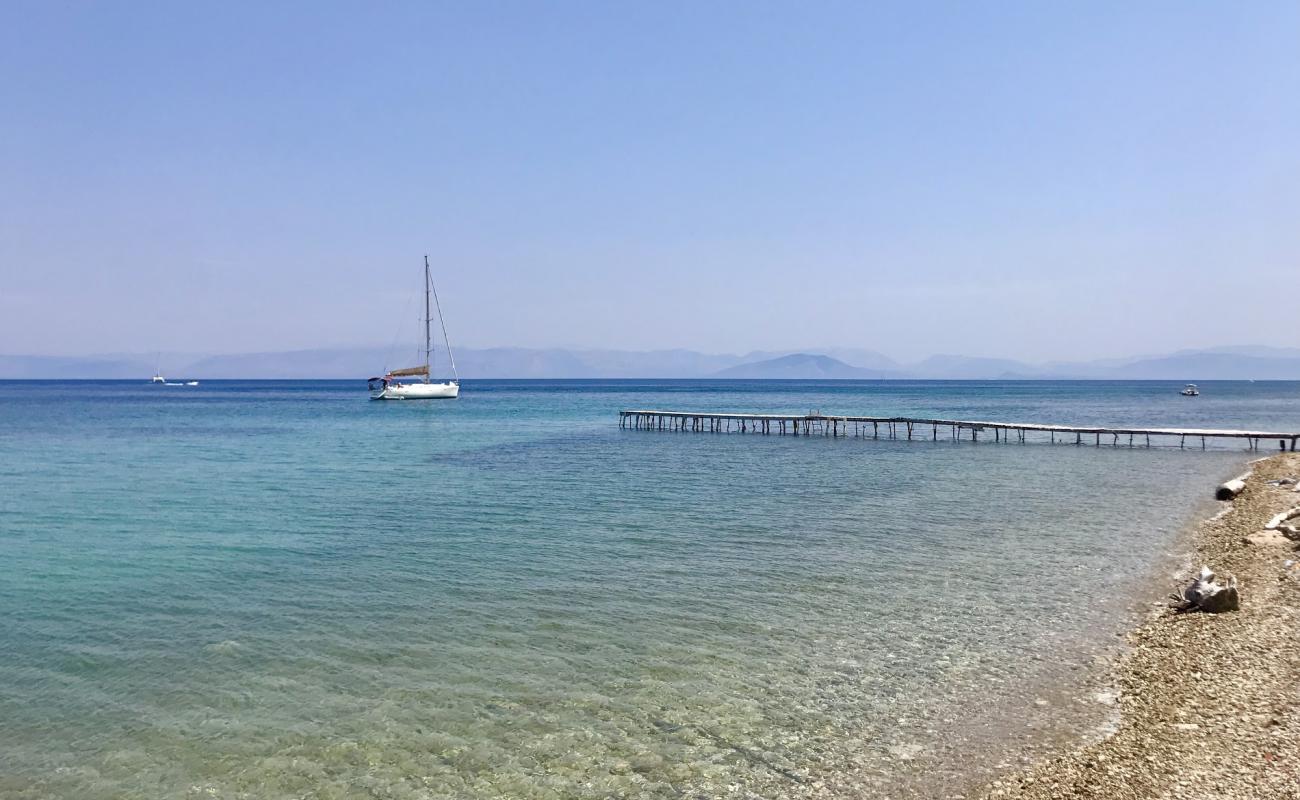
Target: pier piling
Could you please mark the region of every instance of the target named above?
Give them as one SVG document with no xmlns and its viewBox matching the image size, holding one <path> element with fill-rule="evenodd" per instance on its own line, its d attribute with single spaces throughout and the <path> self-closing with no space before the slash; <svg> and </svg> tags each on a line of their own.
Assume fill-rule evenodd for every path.
<svg viewBox="0 0 1300 800">
<path fill-rule="evenodd" d="M 1132 448 L 1140 435 L 1146 447 L 1153 447 L 1152 437 L 1168 440 L 1176 439 L 1178 448 L 1185 449 L 1188 436 L 1199 437 L 1202 450 L 1208 449 L 1211 440 L 1244 440 L 1247 450 L 1258 450 L 1261 440 L 1276 440 L 1281 451 L 1295 451 L 1300 432 L 1273 432 L 1221 429 L 1189 429 L 1140 426 L 1126 427 L 1075 426 L 1018 422 L 996 422 L 905 417 L 886 417 L 810 414 L 779 414 L 626 410 L 619 413 L 619 428 L 631 430 L 727 433 L 808 436 L 818 433 L 829 438 L 851 437 L 866 439 L 869 422 L 871 439 L 879 440 L 883 424 L 888 439 L 900 441 L 903 427 L 907 441 L 925 440 L 917 434 L 916 426 L 931 425 L 931 442 L 939 442 L 939 427 L 949 428 L 954 443 L 963 441 L 963 431 L 969 431 L 971 443 L 979 443 L 981 431 L 991 430 L 993 443 L 1009 443 L 1013 434 L 1022 445 L 1032 440 L 1057 444 L 1057 434 L 1074 434 L 1076 446 L 1081 445 L 1083 434 L 1093 435 L 1095 447 L 1100 447 L 1102 434 L 1111 435 L 1111 447 L 1120 448 L 1120 436 L 1127 436 L 1127 446 Z"/>
</svg>

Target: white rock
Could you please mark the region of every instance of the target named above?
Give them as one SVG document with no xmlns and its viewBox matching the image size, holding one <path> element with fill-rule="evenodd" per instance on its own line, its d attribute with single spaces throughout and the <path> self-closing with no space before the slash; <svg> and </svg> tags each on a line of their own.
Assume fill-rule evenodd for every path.
<svg viewBox="0 0 1300 800">
<path fill-rule="evenodd" d="M 1183 597 L 1191 606 L 1210 613 L 1239 610 L 1240 602 L 1236 578 L 1229 576 L 1226 582 L 1218 581 L 1214 572 L 1207 566 L 1203 566 L 1200 575 L 1184 591 Z"/>
</svg>

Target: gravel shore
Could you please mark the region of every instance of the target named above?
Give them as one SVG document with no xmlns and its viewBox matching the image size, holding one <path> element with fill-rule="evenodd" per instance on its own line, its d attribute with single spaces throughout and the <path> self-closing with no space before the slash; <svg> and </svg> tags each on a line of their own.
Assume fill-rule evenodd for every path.
<svg viewBox="0 0 1300 800">
<path fill-rule="evenodd" d="M 1200 524 L 1195 533 L 1195 560 L 1222 575 L 1235 575 L 1241 586 L 1241 610 L 1217 615 L 1168 611 L 1152 618 L 1130 635 L 1131 648 L 1114 667 L 1120 717 L 1114 734 L 1021 773 L 1005 776 L 974 795 L 981 798 L 1300 798 L 1300 565 L 1286 563 L 1300 558 L 1295 545 L 1287 540 L 1248 544 L 1245 537 L 1260 532 L 1272 516 L 1300 503 L 1300 492 L 1268 481 L 1300 477 L 1300 454 L 1284 453 L 1256 463 L 1245 490 L 1218 515 Z"/>
</svg>

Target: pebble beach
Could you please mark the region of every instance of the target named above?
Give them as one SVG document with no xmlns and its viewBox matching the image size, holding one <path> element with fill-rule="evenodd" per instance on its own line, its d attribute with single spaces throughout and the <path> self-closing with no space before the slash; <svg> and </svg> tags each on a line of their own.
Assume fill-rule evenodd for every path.
<svg viewBox="0 0 1300 800">
<path fill-rule="evenodd" d="M 1300 555 L 1294 542 L 1263 529 L 1274 516 L 1300 504 L 1300 493 L 1285 481 L 1300 476 L 1300 456 L 1286 452 L 1254 463 L 1244 491 L 1194 531 L 1195 563 L 1236 577 L 1241 587 L 1241 610 L 1222 614 L 1178 613 L 1172 598 L 1168 609 L 1156 613 L 1129 636 L 1130 649 L 1114 665 L 1118 717 L 1112 734 L 1017 774 L 1003 776 L 974 795 L 981 798 L 1063 799 L 1068 798 L 1300 798 L 1300 587 Z M 1171 583 L 1171 594 L 1182 587 Z"/>
</svg>

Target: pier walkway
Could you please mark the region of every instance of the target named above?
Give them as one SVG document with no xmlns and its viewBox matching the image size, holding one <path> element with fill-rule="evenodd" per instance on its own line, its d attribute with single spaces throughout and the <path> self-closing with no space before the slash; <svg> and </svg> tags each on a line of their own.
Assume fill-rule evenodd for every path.
<svg viewBox="0 0 1300 800">
<path fill-rule="evenodd" d="M 981 433 L 985 441 L 1025 443 L 1029 441 L 1120 446 L 1152 446 L 1152 437 L 1159 444 L 1172 445 L 1171 439 L 1176 439 L 1179 447 L 1198 444 L 1204 450 L 1208 440 L 1244 440 L 1248 449 L 1259 450 L 1261 441 L 1277 440 L 1281 450 L 1295 450 L 1300 431 L 1280 432 L 1241 430 L 1140 427 L 1102 427 L 901 417 L 841 416 L 816 412 L 805 415 L 644 410 L 620 410 L 620 427 L 635 430 L 728 433 L 751 433 L 763 435 L 815 435 L 880 439 L 941 439 L 980 441 Z"/>
</svg>

